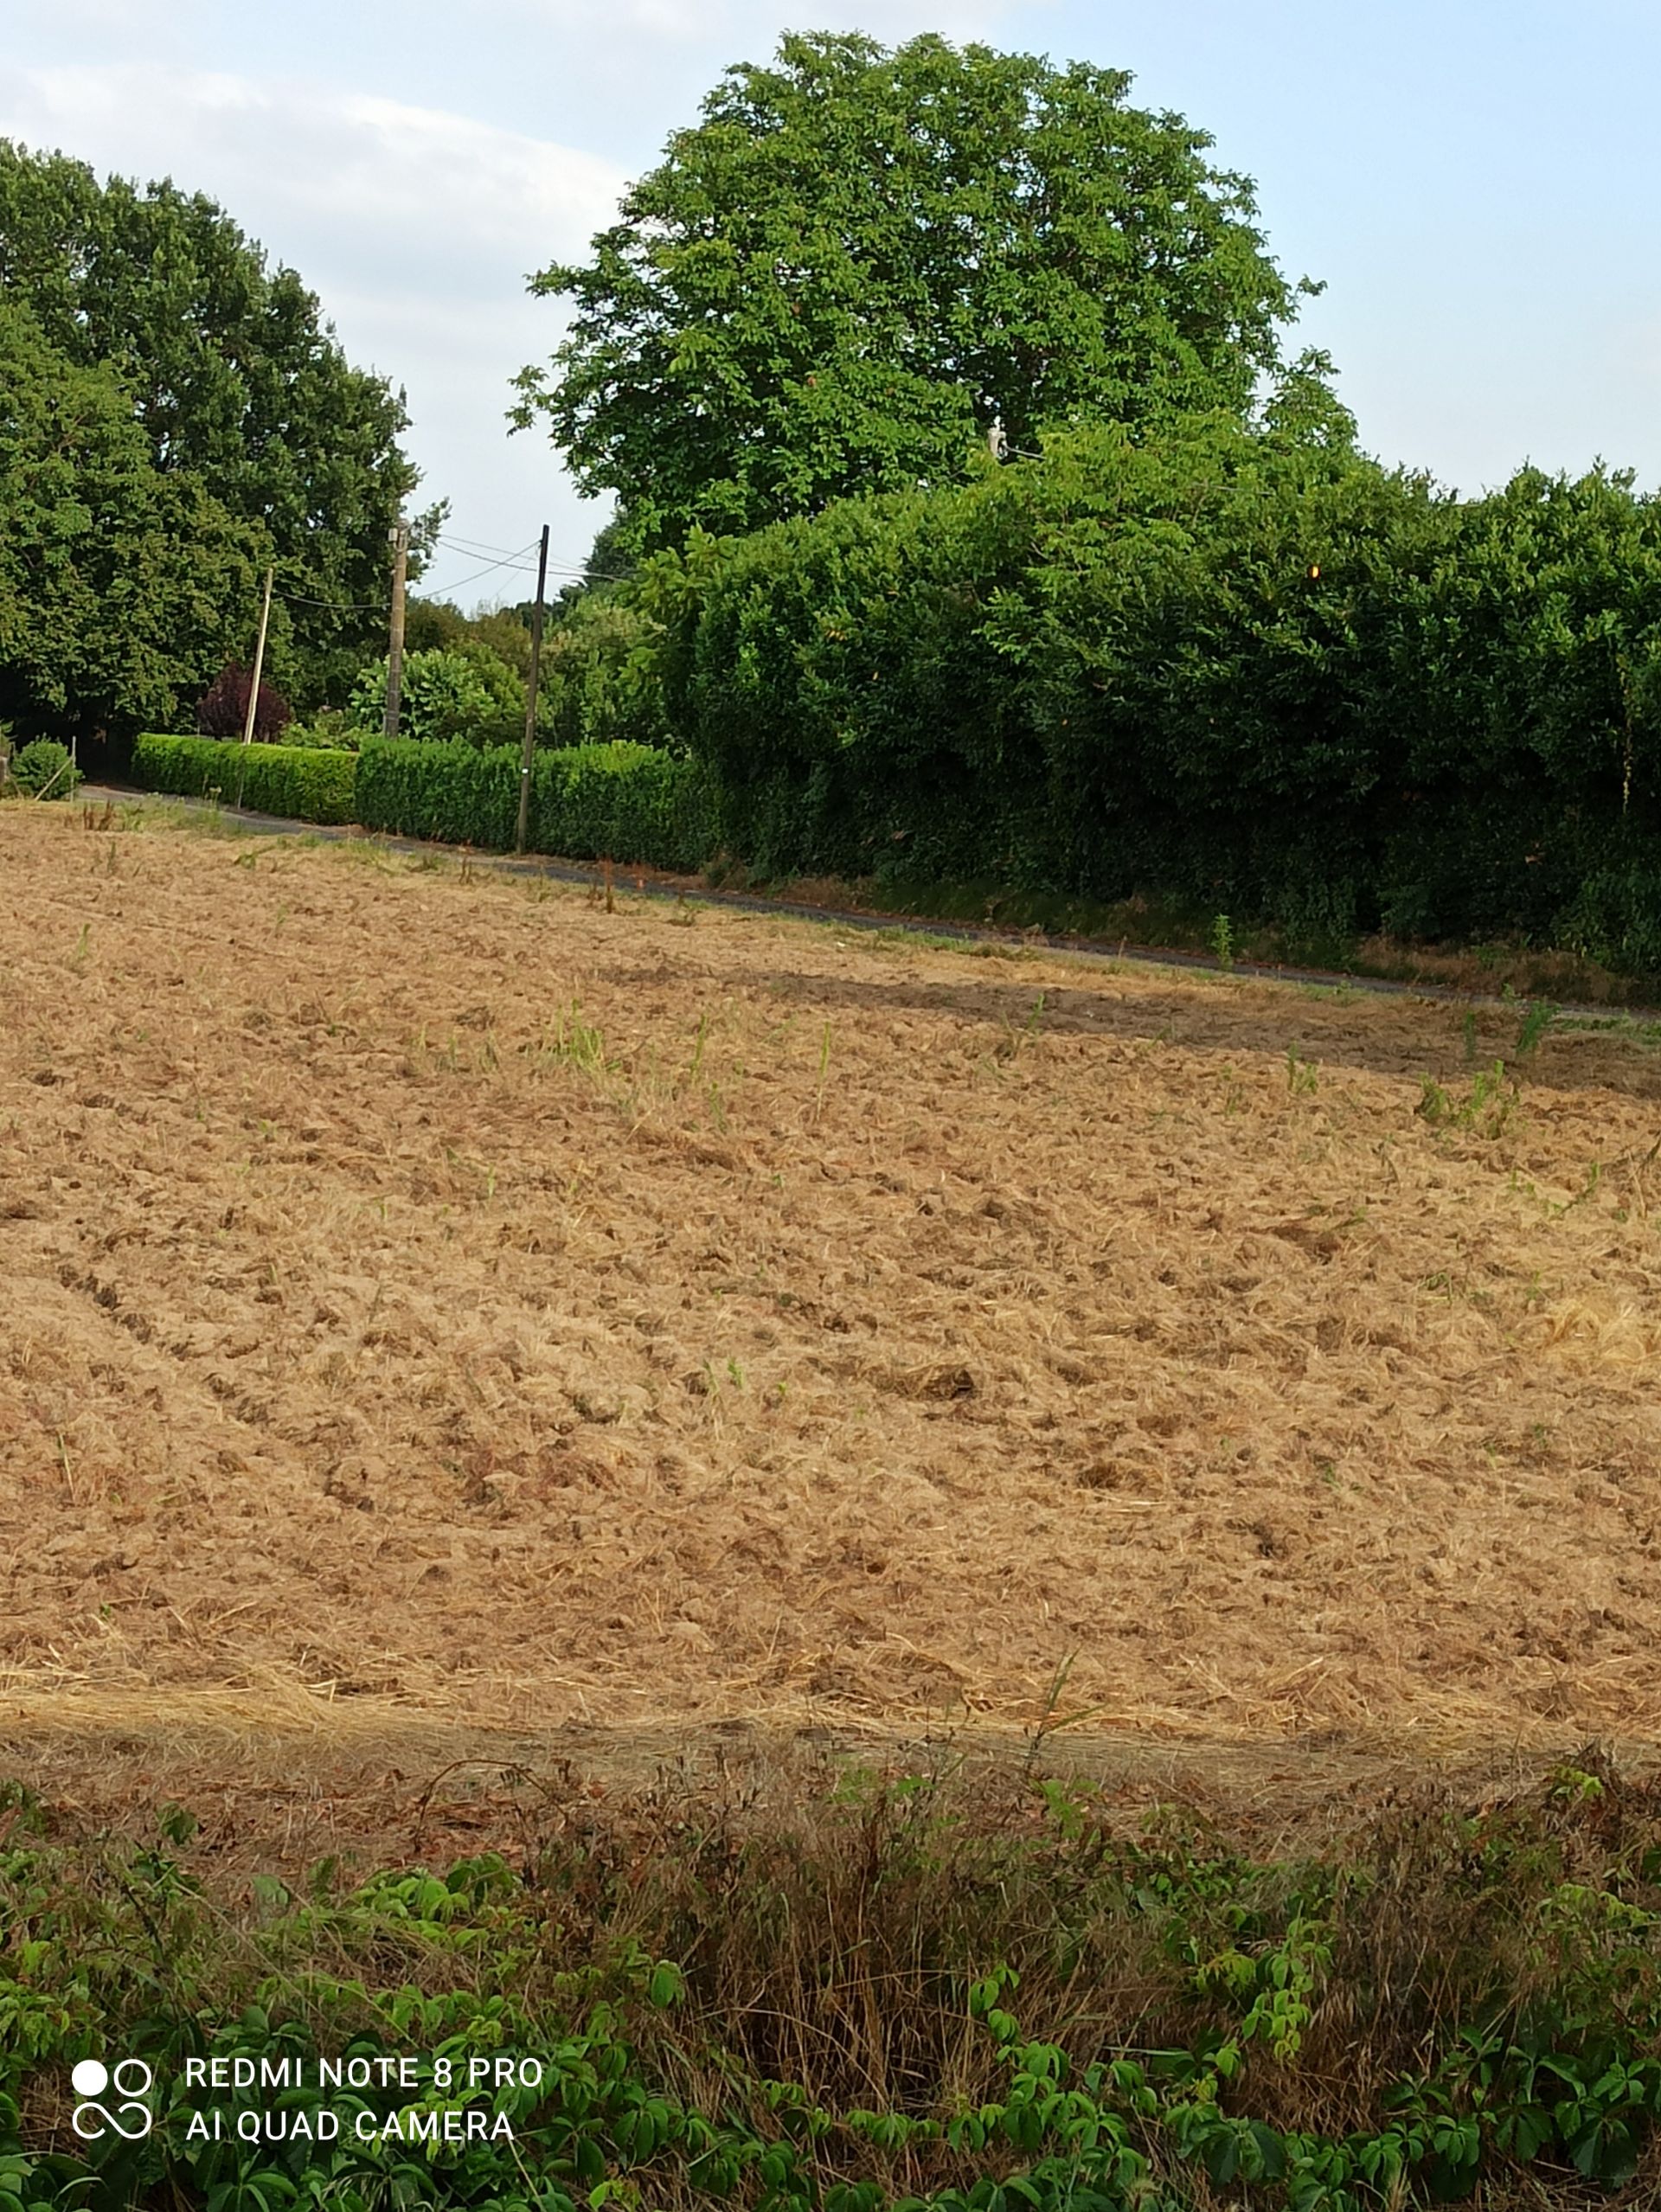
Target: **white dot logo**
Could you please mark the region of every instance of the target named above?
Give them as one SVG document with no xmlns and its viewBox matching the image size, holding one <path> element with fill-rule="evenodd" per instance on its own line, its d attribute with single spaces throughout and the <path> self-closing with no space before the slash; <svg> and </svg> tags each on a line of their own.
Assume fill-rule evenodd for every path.
<svg viewBox="0 0 1661 2212">
<path fill-rule="evenodd" d="M 77 2061 L 71 2073 L 71 2085 L 80 2101 L 74 2109 L 71 2124 L 76 2134 L 85 2141 L 99 2141 L 110 2132 L 135 2142 L 150 2134 L 154 2116 L 142 2100 L 149 2095 L 154 2077 L 147 2062 L 132 2057 L 118 2061 L 112 2068 L 95 2058 Z M 121 2101 L 112 2110 L 99 2100 L 111 2089 Z"/>
</svg>

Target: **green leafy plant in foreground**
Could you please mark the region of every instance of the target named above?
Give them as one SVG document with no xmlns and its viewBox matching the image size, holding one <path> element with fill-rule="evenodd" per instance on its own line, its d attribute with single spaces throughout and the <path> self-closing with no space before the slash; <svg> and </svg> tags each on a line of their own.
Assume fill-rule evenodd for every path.
<svg viewBox="0 0 1661 2212">
<path fill-rule="evenodd" d="M 1449 1805 L 1413 1809 L 1306 1860 L 1258 1862 L 1177 1808 L 1154 1808 L 1138 1833 L 1117 1832 L 1090 1786 L 1047 1780 L 991 1807 L 952 1796 L 938 1776 L 844 1777 L 786 1832 L 742 1829 L 712 1805 L 574 1843 L 560 1829 L 523 1873 L 489 1854 L 437 1871 L 393 1867 L 342 1893 L 330 1862 L 301 1883 L 262 1874 L 234 1910 L 189 1868 L 189 1816 L 169 1807 L 157 1842 L 61 1843 L 21 1796 L 0 1852 L 0 2209 L 170 2202 L 222 2212 L 280 2212 L 288 2206 L 691 2207 L 729 2200 L 766 2212 L 1196 2212 L 1223 2199 L 1299 2212 L 1388 2212 L 1482 2190 L 1486 2209 L 1572 2202 L 1574 2189 L 1643 2183 L 1661 2106 L 1661 1807 L 1587 1756 L 1524 1799 L 1469 1815 Z M 120 2049 L 156 2071 L 158 2125 L 142 2142 L 79 2143 L 64 2125 L 64 2074 L 77 2058 Z M 225 2133 L 191 2131 L 187 2059 L 306 2060 L 299 2087 L 224 2092 Z M 315 2058 L 388 2059 L 414 2051 L 452 2066 L 451 2086 L 318 2087 Z M 506 2117 L 513 2139 L 427 2140 L 407 2116 L 449 2111 Z M 240 2139 L 238 2115 L 275 2113 L 278 2138 Z M 472 2060 L 510 2068 L 503 2084 L 469 2082 Z"/>
</svg>

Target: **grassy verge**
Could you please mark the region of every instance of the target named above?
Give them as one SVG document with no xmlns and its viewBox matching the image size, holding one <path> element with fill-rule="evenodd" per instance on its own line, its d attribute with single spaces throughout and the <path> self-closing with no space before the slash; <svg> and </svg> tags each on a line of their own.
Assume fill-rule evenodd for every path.
<svg viewBox="0 0 1661 2212">
<path fill-rule="evenodd" d="M 530 850 L 571 860 L 601 858 L 657 875 L 692 870 L 700 884 L 839 911 L 963 925 L 1064 940 L 1197 954 L 1218 963 L 1313 968 L 1481 995 L 1587 1005 L 1650 1007 L 1661 999 L 1661 974 L 1616 971 L 1580 953 L 1517 942 L 1423 946 L 1384 938 L 1303 937 L 1172 901 L 1140 897 L 1108 903 L 1010 889 L 991 880 L 959 882 L 766 877 L 728 858 L 697 869 L 712 840 L 708 793 L 686 763 L 640 748 L 611 745 L 542 752 L 537 759 Z M 406 743 L 366 747 L 360 790 L 351 791 L 358 756 L 274 747 L 247 747 L 246 804 L 295 819 L 341 824 L 355 819 L 376 831 L 467 843 L 489 852 L 511 846 L 518 759 L 512 752 Z M 243 749 L 201 740 L 141 738 L 134 773 L 157 791 L 217 798 Z"/>
<path fill-rule="evenodd" d="M 1288 1856 L 1170 1805 L 1129 1815 L 1083 1787 L 1019 1776 L 969 1786 L 944 1762 L 920 1774 L 836 1776 L 782 1812 L 734 1799 L 657 1796 L 609 1807 L 575 1786 L 548 1790 L 514 1855 L 348 1877 L 330 1861 L 292 1888 L 267 1875 L 229 1889 L 175 1807 L 148 1836 L 86 1837 L 14 1789 L 0 1849 L 0 2205 L 158 2203 L 231 2208 L 744 2204 L 763 2212 L 872 2212 L 925 2205 L 992 2212 L 1177 2212 L 1227 2204 L 1355 2212 L 1479 2195 L 1487 2208 L 1575 2203 L 1617 2190 L 1652 2202 L 1661 2173 L 1651 2131 L 1661 2106 L 1661 1795 L 1586 1755 L 1506 1801 L 1472 1807 L 1430 1792 Z M 79 2139 L 69 2067 L 120 2055 L 151 2070 L 151 2131 Z"/>
<path fill-rule="evenodd" d="M 907 882 L 902 879 L 766 878 L 730 862 L 712 865 L 703 879 L 713 888 L 749 892 L 856 914 L 884 914 L 1147 950 L 1169 950 L 1207 957 L 1225 968 L 1236 963 L 1318 969 L 1483 995 L 1618 1007 L 1653 1005 L 1661 1000 L 1661 975 L 1619 973 L 1578 953 L 1515 942 L 1426 946 L 1378 936 L 1311 939 L 1176 901 L 1139 897 L 1106 904 L 1048 894 L 1013 891 L 991 880 L 951 883 Z"/>
</svg>

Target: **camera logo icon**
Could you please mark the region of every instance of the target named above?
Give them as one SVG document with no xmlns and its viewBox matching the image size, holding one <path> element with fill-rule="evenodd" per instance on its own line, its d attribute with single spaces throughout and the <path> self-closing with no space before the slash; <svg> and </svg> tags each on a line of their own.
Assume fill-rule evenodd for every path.
<svg viewBox="0 0 1661 2212">
<path fill-rule="evenodd" d="M 154 2114 L 144 2101 L 153 2086 L 153 2074 L 147 2063 L 137 2058 L 120 2059 L 111 2068 L 99 2060 L 90 2058 L 77 2061 L 71 2073 L 71 2084 L 79 2100 L 72 2113 L 72 2125 L 77 2136 L 87 2142 L 99 2141 L 112 2134 L 136 2142 L 149 2135 L 154 2124 Z M 119 2101 L 112 2107 L 99 2100 L 111 2091 Z"/>
</svg>

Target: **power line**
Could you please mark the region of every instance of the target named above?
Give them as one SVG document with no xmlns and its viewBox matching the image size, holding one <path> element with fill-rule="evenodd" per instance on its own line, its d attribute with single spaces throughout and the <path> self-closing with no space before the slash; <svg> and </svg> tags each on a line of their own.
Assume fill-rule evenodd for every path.
<svg viewBox="0 0 1661 2212">
<path fill-rule="evenodd" d="M 507 553 L 446 586 L 432 585 L 423 579 L 418 589 L 421 598 L 447 598 L 484 576 L 513 567 L 528 574 L 535 573 L 535 565 L 529 557 L 537 549 L 535 541 L 515 553 Z M 279 590 L 273 595 L 286 604 L 314 607 L 338 612 L 368 612 L 385 614 L 388 601 L 344 602 Z M 597 582 L 627 581 L 627 577 L 619 573 L 592 571 L 583 563 L 549 560 L 548 568 L 579 580 Z M 454 550 L 463 550 L 463 542 L 441 538 L 437 542 Z"/>
<path fill-rule="evenodd" d="M 435 585 L 428 586 L 423 579 L 421 588 L 422 596 L 448 597 L 481 577 L 510 567 L 526 567 L 525 555 L 535 550 L 536 542 L 533 541 L 531 545 L 502 559 L 486 564 L 471 574 L 441 587 Z"/>
<path fill-rule="evenodd" d="M 386 612 L 388 602 L 383 601 L 348 603 L 315 598 L 277 590 L 273 596 L 287 603 L 330 609 L 338 612 Z"/>
<path fill-rule="evenodd" d="M 625 581 L 627 578 L 620 573 L 591 571 L 586 561 L 568 561 L 550 555 L 548 564 L 548 569 L 574 577 L 599 581 Z M 503 565 L 517 558 L 504 548 L 479 541 L 465 541 L 459 538 L 439 537 L 436 542 L 453 549 L 465 551 L 471 556 L 483 552 L 503 555 Z M 528 558 L 525 562 L 525 573 L 530 573 L 531 564 Z"/>
<path fill-rule="evenodd" d="M 457 550 L 460 550 L 475 558 L 483 554 L 491 554 L 500 555 L 506 559 L 517 558 L 510 550 L 486 542 L 464 540 L 459 538 L 440 535 L 434 542 Z"/>
</svg>

